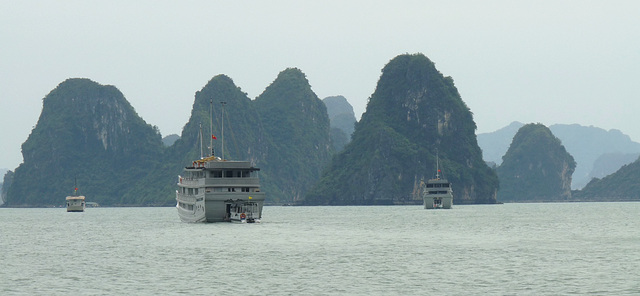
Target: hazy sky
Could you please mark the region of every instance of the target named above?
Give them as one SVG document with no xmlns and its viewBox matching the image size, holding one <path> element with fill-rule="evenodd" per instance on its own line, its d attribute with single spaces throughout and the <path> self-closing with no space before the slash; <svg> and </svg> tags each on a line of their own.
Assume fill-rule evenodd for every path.
<svg viewBox="0 0 640 296">
<path fill-rule="evenodd" d="M 82 77 L 117 87 L 146 122 L 159 127 L 163 135 L 180 133 L 190 114 L 195 92 L 199 90 L 215 75 L 226 74 L 253 99 L 257 96 L 287 67 L 297 67 L 304 72 L 318 98 L 343 94 L 353 106 L 358 117 L 365 111 L 367 100 L 374 91 L 383 66 L 396 56 L 405 53 L 423 53 L 434 62 L 441 73 L 452 77 L 463 99 L 474 114 L 479 133 L 494 131 L 512 122 L 575 123 L 620 130 L 640 142 L 640 121 L 636 115 L 640 109 L 640 1 L 561 1 L 396 1 L 113 1 L 30 1 L 0 0 L 0 168 L 15 169 L 22 161 L 21 146 L 36 124 L 42 108 L 42 98 L 67 78 Z"/>
</svg>

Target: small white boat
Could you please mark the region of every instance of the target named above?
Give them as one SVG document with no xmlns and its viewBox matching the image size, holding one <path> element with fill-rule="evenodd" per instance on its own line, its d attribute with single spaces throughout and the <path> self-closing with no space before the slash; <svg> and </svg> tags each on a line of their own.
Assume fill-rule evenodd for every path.
<svg viewBox="0 0 640 296">
<path fill-rule="evenodd" d="M 447 179 L 440 178 L 440 174 L 439 163 L 437 159 L 436 174 L 434 179 L 429 179 L 426 183 L 422 182 L 422 191 L 424 207 L 426 209 L 451 209 L 453 202 L 453 192 L 451 184 Z"/>
<path fill-rule="evenodd" d="M 237 200 L 237 202 L 231 205 L 229 215 L 229 219 L 231 222 L 248 223 L 260 223 L 260 218 L 261 206 L 259 203 L 251 201 Z M 249 199 L 253 199 L 250 196 Z"/>
<path fill-rule="evenodd" d="M 86 205 L 85 200 L 85 196 L 78 195 L 78 190 L 77 185 L 74 190 L 74 194 L 66 197 L 66 206 L 67 212 L 84 212 Z"/>
</svg>

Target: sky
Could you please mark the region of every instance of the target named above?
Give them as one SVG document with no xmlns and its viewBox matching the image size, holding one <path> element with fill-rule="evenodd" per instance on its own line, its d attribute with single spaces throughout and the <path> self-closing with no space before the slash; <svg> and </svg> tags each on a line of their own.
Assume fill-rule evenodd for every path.
<svg viewBox="0 0 640 296">
<path fill-rule="evenodd" d="M 396 56 L 407 53 L 422 53 L 432 61 L 443 75 L 452 77 L 463 100 L 473 113 L 478 133 L 492 132 L 513 122 L 553 124 L 578 124 L 620 130 L 640 143 L 640 122 L 637 115 L 640 105 L 640 1 L 568 1 L 564 0 L 518 1 L 511 0 L 395 1 L 356 0 L 348 1 L 199 1 L 195 0 L 177 1 L 120 0 L 100 1 L 28 1 L 0 0 L 0 168 L 15 169 L 22 161 L 21 146 L 37 123 L 42 107 L 42 98 L 67 78 L 88 78 L 98 83 L 117 87 L 146 122 L 159 128 L 163 135 L 180 134 L 190 115 L 195 93 L 217 74 L 225 74 L 252 99 L 260 95 L 281 71 L 294 66 L 305 73 L 313 90 L 320 99 L 341 94 L 353 105 L 358 120 L 365 110 L 368 99 L 374 92 L 383 67 Z"/>
</svg>

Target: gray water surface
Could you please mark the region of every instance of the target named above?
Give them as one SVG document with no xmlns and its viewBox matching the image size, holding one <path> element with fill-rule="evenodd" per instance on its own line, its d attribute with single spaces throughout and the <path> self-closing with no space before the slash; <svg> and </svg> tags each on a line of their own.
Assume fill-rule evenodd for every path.
<svg viewBox="0 0 640 296">
<path fill-rule="evenodd" d="M 640 295 L 640 203 L 553 203 L 456 206 L 451 210 L 425 210 L 420 206 L 320 207 L 265 207 L 261 224 L 187 224 L 180 221 L 174 208 L 89 208 L 83 213 L 68 213 L 63 209 L 0 209 L 0 295 L 224 295 L 575 295 Z"/>
</svg>

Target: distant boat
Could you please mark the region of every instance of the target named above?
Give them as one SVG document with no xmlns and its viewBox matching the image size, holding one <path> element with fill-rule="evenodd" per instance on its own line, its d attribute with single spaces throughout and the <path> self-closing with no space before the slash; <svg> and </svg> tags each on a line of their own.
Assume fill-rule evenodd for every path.
<svg viewBox="0 0 640 296">
<path fill-rule="evenodd" d="M 451 209 L 453 202 L 453 192 L 451 184 L 447 179 L 440 178 L 439 162 L 437 159 L 436 174 L 435 178 L 427 180 L 426 184 L 423 182 L 421 183 L 423 200 L 425 209 Z"/>
<path fill-rule="evenodd" d="M 200 160 L 193 161 L 192 165 L 184 168 L 182 175 L 178 176 L 178 189 L 176 193 L 176 206 L 180 219 L 184 222 L 233 222 L 250 223 L 261 222 L 265 193 L 261 192 L 258 174 L 259 168 L 255 167 L 248 161 L 232 161 L 223 159 L 214 155 L 212 139 L 217 139 L 211 134 L 210 156 L 202 157 L 202 149 Z M 222 128 L 222 156 L 224 156 L 224 122 Z M 200 140 L 202 148 L 202 128 L 200 128 Z M 224 101 L 223 103 L 223 115 L 224 113 Z"/>
<path fill-rule="evenodd" d="M 76 184 L 73 195 L 67 196 L 66 199 L 66 206 L 67 212 L 84 212 L 86 204 L 85 201 L 85 196 L 78 195 L 78 189 Z"/>
</svg>

